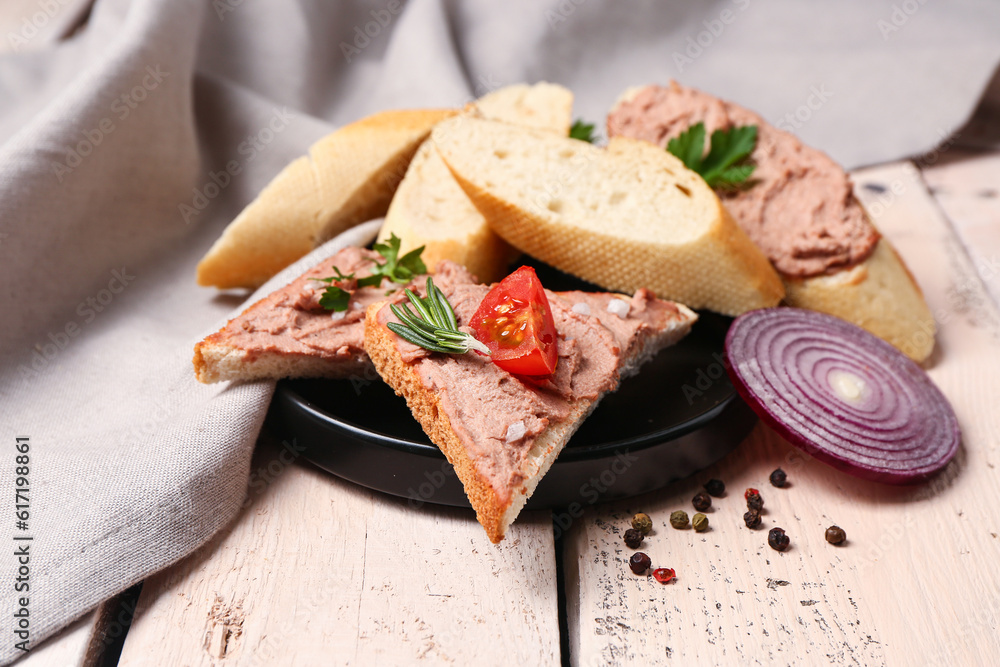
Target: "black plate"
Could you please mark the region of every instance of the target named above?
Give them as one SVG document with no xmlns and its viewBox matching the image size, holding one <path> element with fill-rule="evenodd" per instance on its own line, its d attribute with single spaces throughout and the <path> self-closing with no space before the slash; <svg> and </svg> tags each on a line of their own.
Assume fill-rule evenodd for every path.
<svg viewBox="0 0 1000 667">
<path fill-rule="evenodd" d="M 757 416 L 740 400 L 725 374 L 722 361 L 723 342 L 731 319 L 705 312 L 682 342 L 662 351 L 635 376 L 624 381 L 618 391 L 606 397 L 575 434 L 527 503 L 527 509 L 567 508 L 646 493 L 707 467 L 733 449 L 753 427 Z M 407 498 L 415 508 L 427 503 L 469 507 L 460 482 L 438 448 L 430 443 L 402 400 L 373 373 L 371 377 L 348 380 L 286 380 L 278 383 L 269 418 L 269 428 L 283 439 L 295 438 L 305 457 L 326 471 L 366 487 Z M 533 262 L 545 286 L 557 290 L 597 288 Z"/>
</svg>

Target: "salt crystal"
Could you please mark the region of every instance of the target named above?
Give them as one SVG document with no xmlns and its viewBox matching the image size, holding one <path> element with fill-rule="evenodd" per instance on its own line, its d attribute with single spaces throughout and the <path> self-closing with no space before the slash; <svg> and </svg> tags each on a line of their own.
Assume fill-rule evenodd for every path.
<svg viewBox="0 0 1000 667">
<path fill-rule="evenodd" d="M 526 428 L 522 420 L 508 426 L 505 439 L 507 443 L 513 443 L 523 438 L 526 432 Z"/>
<path fill-rule="evenodd" d="M 612 298 L 609 302 L 607 308 L 608 312 L 618 315 L 622 319 L 627 318 L 630 310 L 630 304 L 622 299 Z"/>
<path fill-rule="evenodd" d="M 578 302 L 572 306 L 572 311 L 577 313 L 581 315 L 588 316 L 591 314 L 591 310 L 588 304 L 583 302 Z"/>
</svg>

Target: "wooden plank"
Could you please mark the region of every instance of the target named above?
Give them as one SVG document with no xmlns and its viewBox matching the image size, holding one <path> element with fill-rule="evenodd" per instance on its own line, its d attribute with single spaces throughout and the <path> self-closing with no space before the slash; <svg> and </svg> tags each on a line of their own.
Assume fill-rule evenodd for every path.
<svg viewBox="0 0 1000 667">
<path fill-rule="evenodd" d="M 894 243 L 921 283 L 941 330 L 928 372 L 954 405 L 964 431 L 963 449 L 943 474 L 924 486 L 893 487 L 856 480 L 802 455 L 765 427 L 758 426 L 746 442 L 713 469 L 658 493 L 591 510 L 568 531 L 565 552 L 571 660 L 574 665 L 678 664 L 1000 664 L 1000 567 L 1000 417 L 996 408 L 1000 387 L 1000 337 L 997 312 L 965 252 L 909 163 L 858 172 L 859 196 L 878 211 L 877 224 Z M 649 577 L 633 576 L 625 564 L 631 552 L 620 537 L 634 511 L 649 512 L 656 530 L 643 547 L 656 565 L 676 568 L 679 580 L 665 587 Z M 730 490 L 709 515 L 713 528 L 705 534 L 674 530 L 666 523 L 672 509 L 691 510 L 690 498 L 710 476 L 725 480 Z M 763 530 L 752 531 L 742 526 L 743 490 L 750 485 L 760 489 L 766 501 Z M 785 527 L 793 544 L 784 554 L 766 546 L 766 528 Z M 824 529 L 835 522 L 846 529 L 850 542 L 839 548 L 824 543 Z M 780 465 L 789 473 L 790 487 L 776 490 L 766 482 L 769 472 Z"/>
<path fill-rule="evenodd" d="M 261 442 L 254 460 L 255 480 L 269 483 L 251 486 L 250 503 L 236 522 L 195 555 L 146 581 L 120 665 L 148 665 L 152 654 L 165 664 L 192 665 L 330 665 L 409 664 L 419 662 L 496 665 L 507 664 L 558 664 L 559 654 L 556 576 L 550 513 L 524 513 L 500 546 L 491 545 L 470 510 L 435 508 L 411 509 L 405 501 L 365 490 L 290 459 L 277 445 Z"/>
<path fill-rule="evenodd" d="M 948 218 L 965 247 L 975 268 L 995 303 L 1000 303 L 1000 153 L 973 153 L 963 152 L 956 150 L 946 156 L 947 162 L 923 170 L 922 174 L 934 197 Z"/>
<path fill-rule="evenodd" d="M 95 610 L 76 621 L 56 635 L 48 639 L 32 649 L 17 664 L 21 667 L 82 667 L 87 664 L 86 659 L 88 647 L 92 637 L 96 632 L 96 625 L 98 614 Z"/>
</svg>

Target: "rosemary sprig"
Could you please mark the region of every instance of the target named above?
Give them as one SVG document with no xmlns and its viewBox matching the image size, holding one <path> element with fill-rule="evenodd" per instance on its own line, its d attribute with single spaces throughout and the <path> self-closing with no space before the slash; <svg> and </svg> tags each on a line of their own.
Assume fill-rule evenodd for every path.
<svg viewBox="0 0 1000 667">
<path fill-rule="evenodd" d="M 489 356 L 489 348 L 469 334 L 458 329 L 456 317 L 453 309 L 445 296 L 434 284 L 432 278 L 428 277 L 426 283 L 427 297 L 421 298 L 409 288 L 405 289 L 405 293 L 416 314 L 404 303 L 399 305 L 391 304 L 390 308 L 401 323 L 390 322 L 387 326 L 390 330 L 411 343 L 430 351 L 454 354 L 465 354 L 471 349 Z"/>
</svg>

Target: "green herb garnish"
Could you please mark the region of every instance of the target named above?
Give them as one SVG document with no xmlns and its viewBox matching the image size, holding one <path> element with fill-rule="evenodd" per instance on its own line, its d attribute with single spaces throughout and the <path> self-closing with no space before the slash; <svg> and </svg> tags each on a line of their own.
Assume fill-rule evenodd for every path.
<svg viewBox="0 0 1000 667">
<path fill-rule="evenodd" d="M 745 183 L 755 169 L 755 165 L 744 163 L 754 149 L 757 139 L 757 126 L 734 127 L 728 130 L 716 130 L 711 136 L 709 153 L 704 156 L 705 128 L 703 123 L 699 122 L 668 143 L 667 150 L 682 161 L 686 167 L 696 172 L 713 188 L 734 188 Z"/>
<path fill-rule="evenodd" d="M 595 124 L 587 124 L 581 119 L 577 119 L 573 124 L 569 132 L 569 137 L 593 144 L 597 138 L 593 135 Z"/>
<path fill-rule="evenodd" d="M 398 256 L 401 244 L 401 240 L 392 233 L 387 243 L 375 243 L 373 249 L 381 255 L 386 261 L 381 264 L 376 264 L 372 271 L 372 275 L 358 280 L 359 287 L 380 285 L 384 277 L 400 284 L 406 284 L 416 275 L 427 274 L 427 268 L 420 256 L 426 246 L 421 246 L 400 257 Z"/>
<path fill-rule="evenodd" d="M 404 291 L 410 303 L 418 314 L 414 314 L 405 303 L 399 305 L 391 304 L 390 308 L 401 323 L 391 322 L 387 324 L 388 328 L 401 337 L 415 345 L 434 352 L 461 354 L 467 353 L 471 349 L 489 355 L 489 349 L 470 334 L 459 330 L 454 311 L 447 299 L 434 284 L 432 278 L 428 277 L 426 283 L 427 297 L 421 298 L 408 288 Z"/>
<path fill-rule="evenodd" d="M 420 256 L 426 246 L 420 246 L 399 258 L 401 240 L 392 233 L 387 243 L 376 243 L 372 248 L 384 258 L 384 263 L 376 262 L 371 275 L 357 280 L 357 287 L 379 286 L 385 278 L 400 284 L 405 284 L 411 281 L 414 276 L 427 273 L 427 268 Z M 355 279 L 355 274 L 342 274 L 338 267 L 333 266 L 336 276 L 314 279 L 328 284 L 319 302 L 323 308 L 337 312 L 347 310 L 351 293 L 340 285 L 332 285 Z"/>
</svg>

